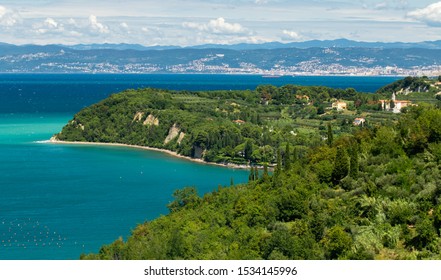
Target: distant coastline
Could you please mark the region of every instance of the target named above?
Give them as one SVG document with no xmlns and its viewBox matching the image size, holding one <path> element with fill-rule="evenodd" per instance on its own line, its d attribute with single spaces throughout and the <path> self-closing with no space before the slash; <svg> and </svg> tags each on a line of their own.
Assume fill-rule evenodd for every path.
<svg viewBox="0 0 441 280">
<path fill-rule="evenodd" d="M 183 159 L 197 163 L 201 164 L 205 164 L 217 166 L 222 167 L 237 169 L 249 169 L 251 165 L 241 165 L 229 163 L 221 164 L 222 163 L 209 162 L 199 159 L 181 155 L 175 152 L 170 150 L 151 147 L 145 146 L 133 145 L 118 143 L 91 142 L 69 141 L 64 141 L 58 140 L 53 137 L 49 140 L 43 141 L 38 141 L 38 143 L 64 144 L 73 145 L 86 145 L 103 146 L 107 146 L 124 147 L 158 152 L 165 153 L 174 157 Z"/>
</svg>

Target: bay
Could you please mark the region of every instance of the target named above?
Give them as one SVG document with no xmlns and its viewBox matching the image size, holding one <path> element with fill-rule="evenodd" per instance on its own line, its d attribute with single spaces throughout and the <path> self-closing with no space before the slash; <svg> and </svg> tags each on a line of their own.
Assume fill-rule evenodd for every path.
<svg viewBox="0 0 441 280">
<path fill-rule="evenodd" d="M 168 212 L 166 204 L 172 200 L 172 191 L 187 186 L 196 186 L 201 195 L 215 189 L 220 185 L 228 186 L 232 177 L 235 183 L 247 182 L 249 172 L 195 163 L 162 153 L 122 147 L 62 145 L 56 145 L 42 142 L 61 130 L 62 126 L 70 120 L 75 112 L 112 94 L 130 88 L 152 87 L 179 90 L 220 90 L 253 89 L 260 84 L 273 84 L 278 86 L 289 83 L 309 85 L 323 85 L 341 88 L 353 87 L 361 91 L 371 92 L 398 78 L 388 77 L 292 77 L 266 78 L 258 76 L 218 75 L 98 75 L 22 74 L 0 74 L 0 259 L 78 259 L 81 253 L 97 252 L 101 245 L 111 242 L 119 237 L 126 238 L 137 224 L 153 219 Z"/>
</svg>

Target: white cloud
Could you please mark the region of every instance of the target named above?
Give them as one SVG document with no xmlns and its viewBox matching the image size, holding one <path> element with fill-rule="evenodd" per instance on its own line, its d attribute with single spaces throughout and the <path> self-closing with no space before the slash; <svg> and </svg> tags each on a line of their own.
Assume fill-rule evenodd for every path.
<svg viewBox="0 0 441 280">
<path fill-rule="evenodd" d="M 75 19 L 71 18 L 69 18 L 69 20 L 67 22 L 68 24 L 74 26 L 78 26 L 78 25 Z"/>
<path fill-rule="evenodd" d="M 12 27 L 21 21 L 21 17 L 18 13 L 6 8 L 7 7 L 1 6 L 0 7 L 0 26 Z"/>
<path fill-rule="evenodd" d="M 301 34 L 291 30 L 284 30 L 282 31 L 283 35 L 282 39 L 285 40 L 299 40 L 303 37 L 299 35 Z"/>
<path fill-rule="evenodd" d="M 109 28 L 105 25 L 99 22 L 98 21 L 96 16 L 94 15 L 90 15 L 89 18 L 89 23 L 92 30 L 96 32 L 104 34 L 105 33 L 109 33 Z"/>
<path fill-rule="evenodd" d="M 55 20 L 56 19 L 50 18 L 46 18 L 46 19 L 42 24 L 41 22 L 39 23 L 34 24 L 33 27 L 34 28 L 36 33 L 40 35 L 42 34 L 51 33 L 60 33 L 64 32 L 64 28 L 63 24 L 60 23 Z"/>
<path fill-rule="evenodd" d="M 49 28 L 56 28 L 54 29 L 58 28 L 59 24 L 55 20 L 51 18 L 47 18 L 44 22 L 45 25 Z"/>
<path fill-rule="evenodd" d="M 43 44 L 56 43 L 137 43 L 147 45 L 157 44 L 186 46 L 209 42 L 216 43 L 231 43 L 277 41 L 289 42 L 316 39 L 328 39 L 345 38 L 363 41 L 421 41 L 438 40 L 441 23 L 441 18 L 438 13 L 440 0 L 295 0 L 186 0 L 184 5 L 177 0 L 163 1 L 149 1 L 147 6 L 145 0 L 111 0 L 112 5 L 105 1 L 29 0 L 2 0 L 0 4 L 0 41 L 22 44 L 33 43 Z M 420 22 L 429 23 L 429 28 Z"/>
<path fill-rule="evenodd" d="M 183 23 L 183 27 L 187 28 L 196 29 L 200 31 L 203 31 L 218 34 L 235 34 L 246 33 L 247 31 L 241 24 L 235 23 L 228 23 L 223 17 L 219 17 L 219 18 L 211 20 L 207 23 L 203 24 L 192 22 L 185 22 Z"/>
<path fill-rule="evenodd" d="M 410 17 L 433 26 L 441 26 L 441 2 L 437 2 L 437 3 L 432 4 L 422 9 L 418 9 L 414 11 L 409 12 L 407 15 Z"/>
</svg>

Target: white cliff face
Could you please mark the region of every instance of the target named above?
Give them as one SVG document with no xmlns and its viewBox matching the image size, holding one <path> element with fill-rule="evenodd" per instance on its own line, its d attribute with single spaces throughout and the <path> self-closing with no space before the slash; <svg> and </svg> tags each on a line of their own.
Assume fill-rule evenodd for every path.
<svg viewBox="0 0 441 280">
<path fill-rule="evenodd" d="M 157 126 L 159 125 L 159 119 L 154 116 L 151 114 L 150 114 L 143 123 L 143 125 L 152 126 L 152 125 Z"/>
<path fill-rule="evenodd" d="M 186 134 L 184 132 L 180 132 L 177 142 L 178 144 L 182 144 L 181 143 L 184 138 Z"/>
<path fill-rule="evenodd" d="M 164 144 L 167 144 L 174 139 L 180 134 L 180 129 L 175 123 L 170 129 L 168 134 L 164 141 Z M 179 140 L 178 143 L 180 143 Z"/>
<path fill-rule="evenodd" d="M 144 112 L 137 112 L 134 117 L 132 122 L 136 121 L 140 122 L 138 121 L 141 121 L 144 115 Z"/>
</svg>

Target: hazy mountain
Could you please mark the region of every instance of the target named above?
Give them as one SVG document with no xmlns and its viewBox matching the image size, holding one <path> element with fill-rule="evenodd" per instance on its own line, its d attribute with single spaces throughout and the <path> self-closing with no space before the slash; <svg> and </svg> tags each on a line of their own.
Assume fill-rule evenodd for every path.
<svg viewBox="0 0 441 280">
<path fill-rule="evenodd" d="M 437 41 L 429 41 L 412 43 L 396 42 L 391 43 L 379 42 L 363 42 L 344 39 L 339 39 L 335 40 L 315 40 L 300 42 L 283 43 L 279 42 L 272 42 L 257 44 L 249 44 L 245 43 L 229 45 L 217 44 L 208 44 L 184 47 L 176 46 L 145 46 L 138 44 L 107 44 L 89 44 L 67 45 L 47 45 L 43 47 L 49 47 L 49 46 L 67 48 L 74 50 L 137 50 L 141 51 L 150 50 L 190 49 L 220 49 L 243 50 L 274 49 L 287 48 L 372 48 L 403 48 L 407 49 L 412 48 L 437 49 L 441 49 L 441 40 Z M 37 45 L 24 45 L 18 46 L 0 42 L 0 47 L 6 47 L 27 49 L 38 48 L 43 46 Z"/>
<path fill-rule="evenodd" d="M 7 44 L 0 44 L 0 72 L 48 72 L 77 73 L 81 72 L 106 73 L 235 73 L 258 74 L 324 74 L 409 75 L 432 75 L 440 72 L 441 58 L 441 41 L 417 43 L 367 43 L 351 41 L 342 39 L 330 41 L 313 41 L 298 43 L 282 44 L 276 42 L 256 45 L 248 44 L 241 44 L 228 46 L 220 45 L 207 45 L 188 48 L 172 47 L 144 47 L 140 45 L 120 44 L 104 44 L 67 46 L 57 45 L 26 45 L 18 46 Z"/>
<path fill-rule="evenodd" d="M 441 41 L 422 42 L 414 43 L 407 43 L 397 42 L 393 43 L 373 42 L 361 42 L 344 39 L 340 39 L 336 40 L 316 40 L 301 42 L 286 43 L 274 42 L 259 44 L 247 44 L 225 45 L 203 45 L 191 47 L 200 49 L 203 48 L 219 48 L 240 50 L 261 49 L 295 48 L 311 48 L 315 47 L 322 48 L 345 48 L 349 47 L 360 48 L 418 48 L 437 49 L 441 49 Z"/>
<path fill-rule="evenodd" d="M 177 46 L 145 46 L 138 44 L 81 44 L 77 45 L 62 45 L 65 47 L 76 50 L 99 50 L 103 49 L 124 50 L 155 50 L 174 49 L 178 49 L 181 47 Z"/>
</svg>

